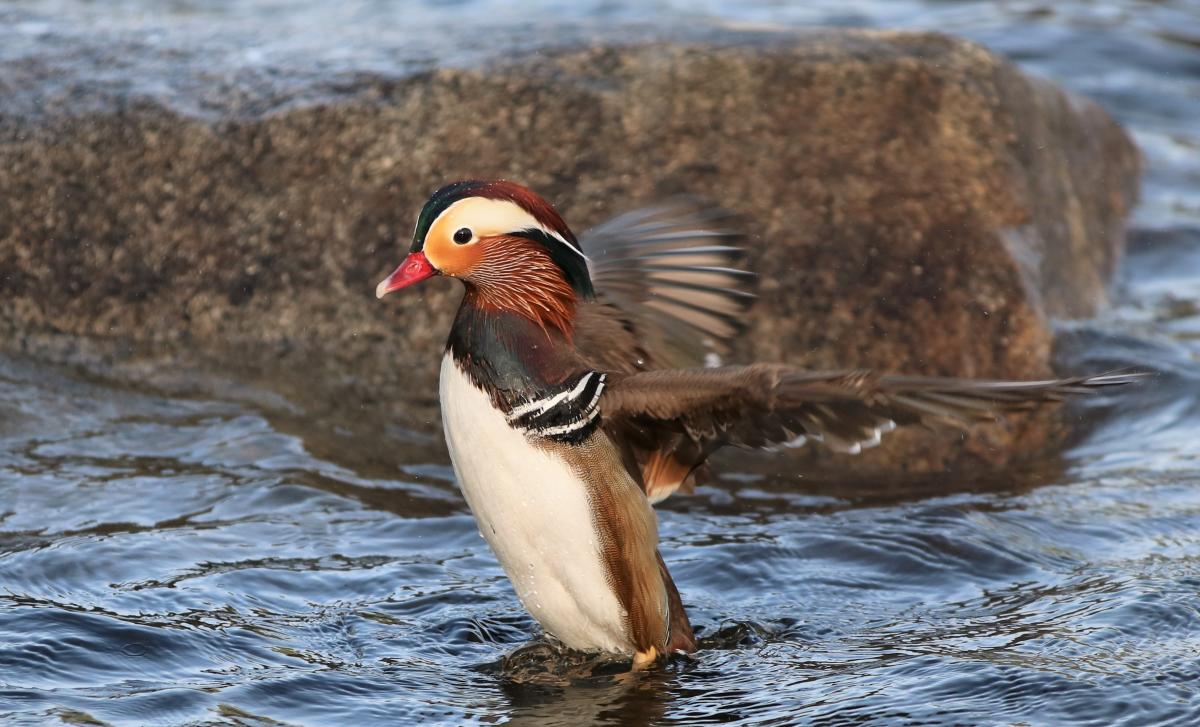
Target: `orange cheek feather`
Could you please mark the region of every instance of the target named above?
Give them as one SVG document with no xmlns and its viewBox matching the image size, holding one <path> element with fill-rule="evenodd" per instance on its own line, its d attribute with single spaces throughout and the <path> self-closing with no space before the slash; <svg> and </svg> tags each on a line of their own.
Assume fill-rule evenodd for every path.
<svg viewBox="0 0 1200 727">
<path fill-rule="evenodd" d="M 534 244 L 522 238 L 498 236 L 481 240 L 477 245 L 481 252 L 470 271 L 469 286 L 474 303 L 480 307 L 516 312 L 536 322 L 544 328 L 552 327 L 570 335 L 576 302 L 575 294 L 547 253 Z"/>
<path fill-rule="evenodd" d="M 483 255 L 481 244 L 459 245 L 440 235 L 429 235 L 426 240 L 424 247 L 425 253 L 431 264 L 444 274 L 457 277 L 465 277 L 479 263 Z"/>
</svg>

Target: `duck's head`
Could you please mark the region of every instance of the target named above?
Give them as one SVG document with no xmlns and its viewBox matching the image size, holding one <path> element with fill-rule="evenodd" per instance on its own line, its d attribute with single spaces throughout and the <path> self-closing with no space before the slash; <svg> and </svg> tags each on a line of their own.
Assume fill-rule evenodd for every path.
<svg viewBox="0 0 1200 727">
<path fill-rule="evenodd" d="M 439 189 L 427 201 L 418 216 L 410 252 L 397 269 L 377 285 L 377 298 L 439 274 L 461 279 L 468 289 L 468 302 L 482 308 L 508 311 L 528 316 L 542 325 L 568 323 L 577 300 L 594 295 L 586 259 L 573 233 L 550 203 L 528 188 L 509 181 L 468 181 L 455 182 Z"/>
</svg>

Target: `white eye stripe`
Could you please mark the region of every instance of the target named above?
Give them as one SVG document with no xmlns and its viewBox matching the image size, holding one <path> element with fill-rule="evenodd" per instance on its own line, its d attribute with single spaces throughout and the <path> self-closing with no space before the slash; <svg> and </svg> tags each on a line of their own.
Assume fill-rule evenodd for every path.
<svg viewBox="0 0 1200 727">
<path fill-rule="evenodd" d="M 480 197 L 470 197 L 454 202 L 439 214 L 430 225 L 429 231 L 437 229 L 444 219 L 459 218 L 447 233 L 451 235 L 460 228 L 467 227 L 473 231 L 475 239 L 518 232 L 524 230 L 537 230 L 554 239 L 581 257 L 586 261 L 586 255 L 577 247 L 568 242 L 562 234 L 545 226 L 523 208 L 510 200 L 496 200 Z"/>
<path fill-rule="evenodd" d="M 556 232 L 548 229 L 543 226 L 539 225 L 539 227 L 543 232 L 552 237 L 585 260 L 587 260 L 586 255 L 577 247 L 569 243 L 563 236 Z"/>
</svg>

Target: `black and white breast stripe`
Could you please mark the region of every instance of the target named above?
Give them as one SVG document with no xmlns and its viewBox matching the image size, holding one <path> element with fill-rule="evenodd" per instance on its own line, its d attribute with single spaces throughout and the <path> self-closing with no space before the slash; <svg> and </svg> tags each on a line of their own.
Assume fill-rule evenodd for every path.
<svg viewBox="0 0 1200 727">
<path fill-rule="evenodd" d="M 599 424 L 599 400 L 605 385 L 606 374 L 591 371 L 568 383 L 562 388 L 539 398 L 521 403 L 513 407 L 507 414 L 507 420 L 510 425 L 530 435 L 562 442 L 576 443 L 585 439 Z"/>
</svg>

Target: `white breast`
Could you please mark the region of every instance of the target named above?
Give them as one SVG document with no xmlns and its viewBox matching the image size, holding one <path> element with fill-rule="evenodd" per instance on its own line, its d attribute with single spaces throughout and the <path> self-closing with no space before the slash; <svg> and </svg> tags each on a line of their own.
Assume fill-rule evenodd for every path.
<svg viewBox="0 0 1200 727">
<path fill-rule="evenodd" d="M 633 653 L 624 611 L 608 583 L 585 484 L 562 459 L 528 442 L 526 436 L 509 425 L 505 417 L 447 355 L 441 368 L 440 395 L 445 435 L 459 485 L 483 535 L 498 557 L 523 604 L 545 630 L 573 649 Z"/>
</svg>

